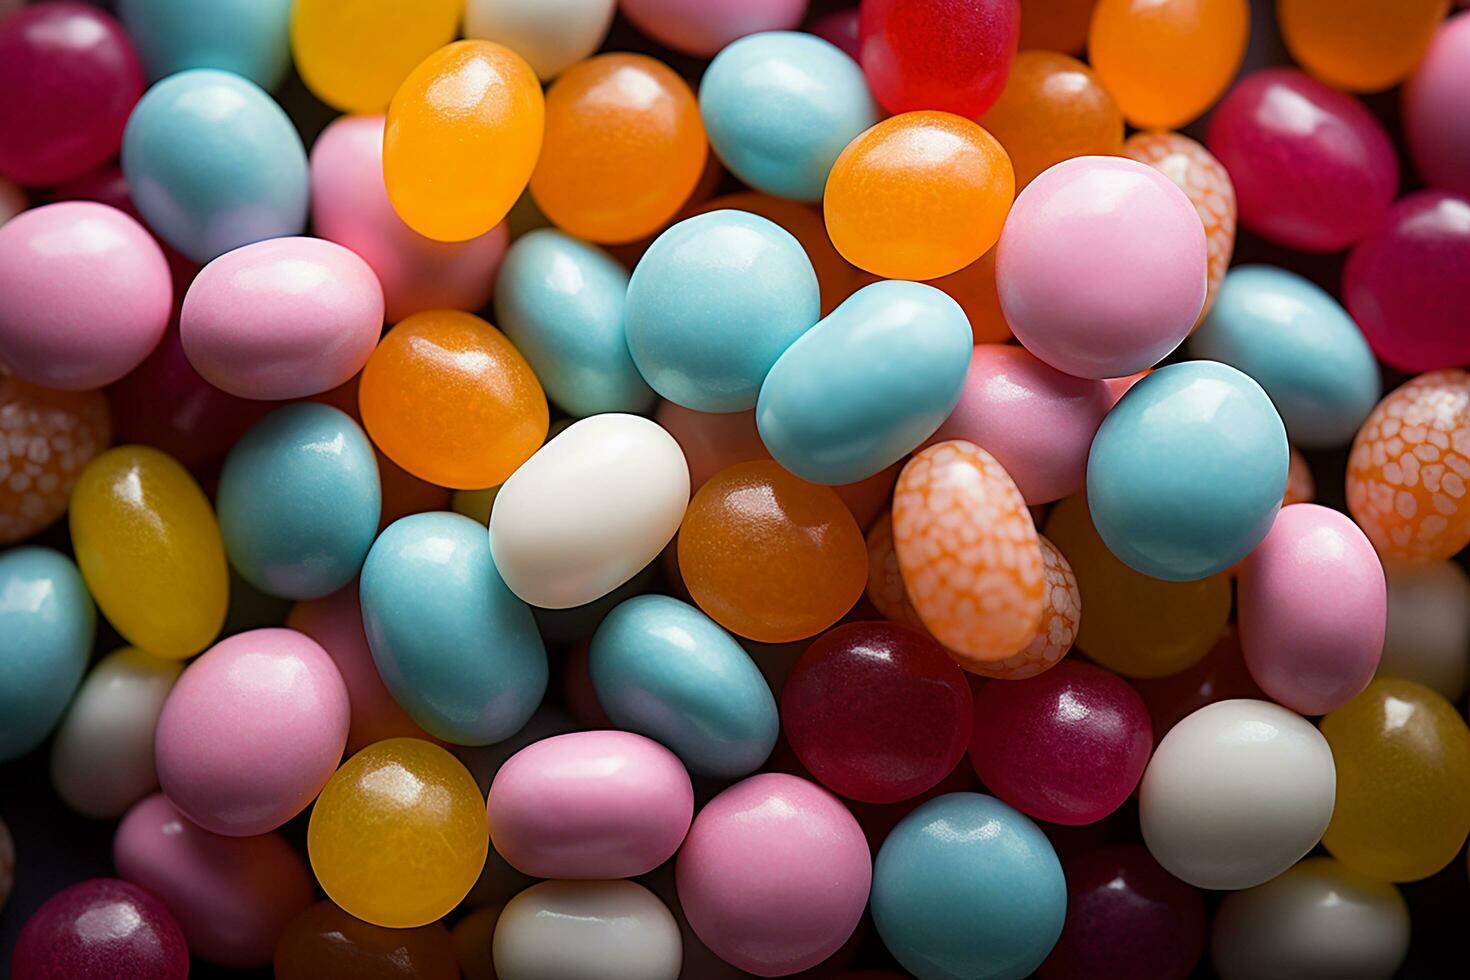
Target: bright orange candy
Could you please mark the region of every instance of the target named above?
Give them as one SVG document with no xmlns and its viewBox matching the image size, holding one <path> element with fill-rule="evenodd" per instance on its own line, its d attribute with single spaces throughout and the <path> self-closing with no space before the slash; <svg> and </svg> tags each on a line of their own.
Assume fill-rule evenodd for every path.
<svg viewBox="0 0 1470 980">
<path fill-rule="evenodd" d="M 664 63 L 645 55 L 616 53 L 593 57 L 570 68 L 551 86 L 546 97 L 545 138 L 540 159 L 530 179 L 531 194 L 544 214 L 561 229 L 577 237 L 604 243 L 630 242 L 653 233 L 678 212 L 699 181 L 709 150 L 696 99 L 686 82 Z"/>
<path fill-rule="evenodd" d="M 1281 35 L 1293 59 L 1307 71 L 1332 86 L 1356 92 L 1377 92 L 1393 86 L 1407 78 L 1419 61 L 1449 6 L 1448 0 L 1277 0 L 1276 9 Z"/>
<path fill-rule="evenodd" d="M 1380 401 L 1356 435 L 1348 462 L 1346 491 L 1349 511 L 1381 556 L 1425 563 L 1449 558 L 1470 544 L 1470 398 L 1470 374 L 1462 370 L 1442 370 L 1415 377 Z"/>
<path fill-rule="evenodd" d="M 928 284 L 944 291 L 961 306 L 970 321 L 974 343 L 1003 343 L 1011 339 L 1012 332 L 1000 306 L 995 271 L 997 248 L 992 248 L 977 260 L 950 275 L 928 281 Z"/>
<path fill-rule="evenodd" d="M 540 383 L 522 355 L 501 332 L 473 314 L 440 310 L 411 315 L 388 332 L 363 369 L 359 392 L 361 415 L 368 434 L 386 456 L 414 476 L 442 487 L 476 489 L 499 485 L 543 444 L 549 425 L 548 405 Z"/>
<path fill-rule="evenodd" d="M 417 66 L 403 82 L 392 99 L 385 128 L 383 170 L 388 195 L 396 212 L 412 229 L 429 238 L 444 241 L 465 241 L 487 232 L 504 218 L 527 185 L 541 149 L 546 107 L 538 78 L 526 62 L 516 53 L 494 42 L 465 40 L 441 47 Z"/>
<path fill-rule="evenodd" d="M 1124 121 L 1116 103 L 1089 68 L 1077 59 L 1051 51 L 1033 50 L 1018 53 L 1001 96 L 979 121 L 1002 145 L 1011 159 L 1018 191 L 1051 165 L 1081 155 L 1118 155 L 1123 147 Z"/>
<path fill-rule="evenodd" d="M 1021 20 L 1019 46 L 1021 50 L 1042 49 L 1072 54 L 1080 54 L 1086 46 L 1090 19 L 1097 0 L 1021 0 Z"/>
<path fill-rule="evenodd" d="M 11 377 L 0 369 L 0 546 L 15 543 L 52 524 L 65 513 L 71 492 L 83 467 L 111 442 L 110 411 L 105 397 L 98 391 L 58 391 L 38 387 Z"/>
<path fill-rule="evenodd" d="M 950 275 L 978 259 L 996 243 L 1014 197 L 1015 185 L 1011 162 L 997 140 L 977 123 L 945 112 L 921 111 L 892 116 L 859 135 L 842 151 L 828 176 L 823 205 L 827 231 L 836 250 L 853 265 L 884 278 L 924 280 Z"/>
<path fill-rule="evenodd" d="M 1129 122 L 1140 128 L 1174 129 L 1199 117 L 1220 97 L 1235 75 L 1244 56 L 1249 28 L 1248 0 L 1098 0 L 1091 22 L 1088 43 L 1089 61 Z"/>
<path fill-rule="evenodd" d="M 728 630 L 762 643 L 784 643 L 815 635 L 835 623 L 858 601 L 865 587 L 867 563 L 862 533 L 840 497 L 829 487 L 804 482 L 770 460 L 736 463 L 710 478 L 692 498 L 679 533 L 677 549 L 679 569 L 689 593 L 700 608 Z"/>
</svg>

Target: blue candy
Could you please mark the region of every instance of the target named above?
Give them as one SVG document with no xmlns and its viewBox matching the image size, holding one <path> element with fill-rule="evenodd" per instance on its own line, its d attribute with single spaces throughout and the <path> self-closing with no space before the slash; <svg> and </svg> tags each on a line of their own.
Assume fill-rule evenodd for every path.
<svg viewBox="0 0 1470 980">
<path fill-rule="evenodd" d="M 273 89 L 284 78 L 290 62 L 289 35 L 291 0 L 118 0 L 118 15 L 134 42 L 149 78 L 155 80 L 179 71 L 196 68 L 215 68 L 236 73 L 266 89 Z"/>
</svg>

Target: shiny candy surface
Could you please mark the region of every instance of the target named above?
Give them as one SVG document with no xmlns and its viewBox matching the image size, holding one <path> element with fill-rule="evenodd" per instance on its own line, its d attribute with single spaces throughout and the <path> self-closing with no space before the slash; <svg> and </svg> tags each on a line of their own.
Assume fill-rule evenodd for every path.
<svg viewBox="0 0 1470 980">
<path fill-rule="evenodd" d="M 276 946 L 273 963 L 275 980 L 459 980 L 460 974 L 448 928 L 438 922 L 415 929 L 385 929 L 354 918 L 329 901 L 316 902 L 290 922 Z"/>
<path fill-rule="evenodd" d="M 112 428 L 107 400 L 96 391 L 68 392 L 40 388 L 0 374 L 0 546 L 15 543 L 52 524 L 64 514 L 82 468 L 111 442 Z"/>
<path fill-rule="evenodd" d="M 289 37 L 291 0 L 220 0 L 204 5 L 188 0 L 118 0 L 118 15 L 135 44 L 148 77 L 155 80 L 190 68 L 214 68 L 233 72 L 268 90 L 275 88 L 285 75 L 290 63 Z"/>
<path fill-rule="evenodd" d="M 493 965 L 498 977 L 517 980 L 675 980 L 680 974 L 683 956 L 679 926 L 669 909 L 649 890 L 631 881 L 544 881 L 526 889 L 507 902 L 494 926 Z"/>
<path fill-rule="evenodd" d="M 291 15 L 291 47 L 295 65 L 307 87 L 324 102 L 346 112 L 368 113 L 382 111 L 409 73 L 427 57 L 454 39 L 463 4 L 457 0 L 423 0 L 409 5 L 398 0 L 294 0 Z"/>
<path fill-rule="evenodd" d="M 466 0 L 463 29 L 465 37 L 498 42 L 521 54 L 543 82 L 551 80 L 571 66 L 590 56 L 601 46 L 610 28 L 617 5 L 615 0 L 555 0 L 551 2 L 528 4 L 515 0 Z"/>
<path fill-rule="evenodd" d="M 160 900 L 138 886 L 121 880 L 97 878 L 83 881 L 55 893 L 22 926 L 9 962 L 14 980 L 184 980 L 189 971 L 189 951 L 179 925 Z"/>
<path fill-rule="evenodd" d="M 1404 125 L 1409 148 L 1416 168 L 1430 186 L 1470 195 L 1470 119 L 1456 110 L 1466 86 L 1470 84 L 1470 16 L 1460 13 L 1441 24 L 1435 32 L 1425 53 L 1404 89 L 1403 104 Z"/>
<path fill-rule="evenodd" d="M 1018 0 L 983 0 L 974 3 L 951 0 L 868 0 L 860 5 L 859 58 L 874 94 L 887 110 L 894 113 L 933 108 L 977 119 L 1000 95 L 1016 51 L 1021 15 Z"/>
<path fill-rule="evenodd" d="M 684 53 L 709 58 L 736 39 L 755 32 L 793 29 L 802 21 L 809 0 L 620 0 L 619 9 L 640 31 L 657 41 Z"/>
<path fill-rule="evenodd" d="M 1327 0 L 1282 0 L 1275 6 L 1281 35 L 1293 59 L 1312 74 L 1336 88 L 1370 93 L 1391 87 L 1405 79 L 1420 60 L 1448 5 L 1447 0 L 1411 0 L 1388 6 L 1369 0 L 1347 0 L 1338 3 Z"/>
<path fill-rule="evenodd" d="M 1023 188 L 1048 167 L 1072 157 L 1087 155 L 1119 155 L 1123 146 L 1123 118 L 1114 100 L 1088 67 L 1074 58 L 1047 50 L 1023 50 L 1016 58 L 1000 98 L 980 119 L 981 124 L 1003 145 L 1014 167 L 1017 189 Z"/>
<path fill-rule="evenodd" d="M 1043 558 L 1045 581 L 1044 609 L 1038 630 L 1029 644 L 1018 652 L 1001 660 L 981 662 L 967 662 L 964 668 L 978 675 L 1007 680 L 1019 680 L 1035 676 L 1049 669 L 1060 661 L 1072 647 L 1077 637 L 1081 615 L 1081 601 L 1077 580 L 1065 556 L 1044 536 L 1038 535 Z"/>
</svg>

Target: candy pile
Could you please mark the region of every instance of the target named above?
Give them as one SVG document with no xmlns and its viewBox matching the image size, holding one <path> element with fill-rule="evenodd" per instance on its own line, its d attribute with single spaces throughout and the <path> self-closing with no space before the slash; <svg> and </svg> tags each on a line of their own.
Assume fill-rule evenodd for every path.
<svg viewBox="0 0 1470 980">
<path fill-rule="evenodd" d="M 1470 17 L 1432 0 L 864 0 L 855 8 L 796 0 L 126 0 L 0 3 L 0 760 L 48 759 L 54 795 L 82 816 L 112 822 L 112 878 L 49 867 L 48 898 L 29 856 L 44 852 L 35 820 L 0 832 L 0 904 L 18 873 L 1 952 L 16 980 L 185 977 L 225 966 L 296 979 L 709 980 L 741 976 L 978 978 L 1391 977 L 1411 955 L 1409 906 L 1398 885 L 1439 875 L 1464 918 L 1470 803 L 1470 579 L 1456 559 L 1470 541 Z M 28 774 L 8 779 L 8 796 L 49 796 Z"/>
</svg>

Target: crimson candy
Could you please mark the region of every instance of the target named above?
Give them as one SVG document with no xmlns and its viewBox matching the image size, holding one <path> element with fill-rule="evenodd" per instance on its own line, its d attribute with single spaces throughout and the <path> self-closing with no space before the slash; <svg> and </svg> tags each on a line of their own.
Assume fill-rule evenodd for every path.
<svg viewBox="0 0 1470 980">
<path fill-rule="evenodd" d="M 15 946 L 11 962 L 13 980 L 185 980 L 189 967 L 188 949 L 181 929 L 162 902 L 144 889 L 123 880 L 101 878 L 83 881 L 54 894 L 25 922 Z"/>
<path fill-rule="evenodd" d="M 860 15 L 859 7 L 855 7 L 834 11 L 820 18 L 811 25 L 809 31 L 836 46 L 855 60 L 860 59 L 859 29 Z"/>
<path fill-rule="evenodd" d="M 969 740 L 972 708 L 969 688 L 963 672 L 934 640 L 912 629 L 888 622 L 861 622 L 842 625 L 818 637 L 796 663 L 781 690 L 782 726 L 795 754 L 818 781 L 838 794 L 864 802 L 889 803 L 909 799 L 935 786 L 957 767 Z"/>
<path fill-rule="evenodd" d="M 1219 701 L 1235 699 L 1269 700 L 1250 675 L 1245 663 L 1235 626 L 1228 626 L 1209 653 L 1193 665 L 1177 673 L 1156 679 L 1135 679 L 1132 684 L 1146 703 L 1151 719 L 1155 747 L 1174 725 L 1200 708 Z"/>
<path fill-rule="evenodd" d="M 873 94 L 887 111 L 898 113 L 920 110 L 941 110 L 975 120 L 995 102 L 1004 87 L 1017 49 L 1020 20 L 1019 0 L 865 0 L 861 5 L 859 32 L 860 62 Z"/>
</svg>

